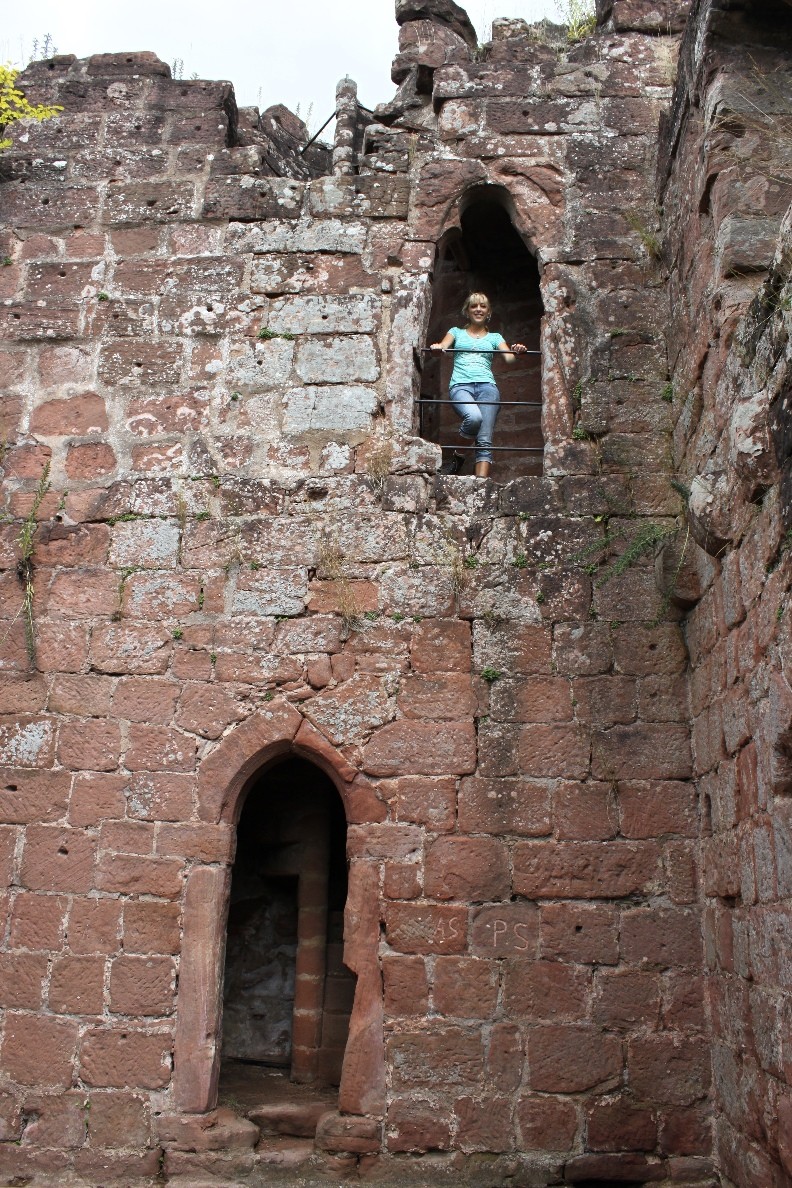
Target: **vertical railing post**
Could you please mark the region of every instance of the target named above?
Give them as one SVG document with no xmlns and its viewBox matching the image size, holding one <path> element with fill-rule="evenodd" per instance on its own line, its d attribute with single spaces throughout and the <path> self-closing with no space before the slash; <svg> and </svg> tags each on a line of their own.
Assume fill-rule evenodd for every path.
<svg viewBox="0 0 792 1188">
<path fill-rule="evenodd" d="M 358 116 L 357 85 L 352 79 L 346 77 L 338 83 L 336 90 L 336 123 L 332 161 L 334 175 L 348 175 L 354 173 L 355 163 L 354 142 Z"/>
</svg>

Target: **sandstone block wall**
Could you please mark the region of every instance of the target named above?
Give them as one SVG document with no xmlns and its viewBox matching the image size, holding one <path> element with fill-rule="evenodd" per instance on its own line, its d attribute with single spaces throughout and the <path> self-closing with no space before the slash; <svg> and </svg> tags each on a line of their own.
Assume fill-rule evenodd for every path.
<svg viewBox="0 0 792 1188">
<path fill-rule="evenodd" d="M 0 1170 L 9 1177 L 72 1170 L 84 1176 L 277 1175 L 277 1152 L 252 1124 L 216 1107 L 225 924 L 238 818 L 248 785 L 265 763 L 294 753 L 329 773 L 345 805 L 349 869 L 344 962 L 358 976 L 338 1106 L 321 1125 L 302 1172 L 497 1183 L 713 1182 L 711 1119 L 716 1102 L 716 1160 L 734 1185 L 786 1182 L 785 927 L 789 731 L 788 634 L 787 248 L 772 261 L 784 211 L 781 136 L 757 132 L 745 153 L 732 109 L 753 75 L 727 18 L 702 3 L 691 14 L 675 93 L 675 60 L 687 10 L 618 0 L 602 7 L 597 35 L 573 49 L 542 44 L 522 22 L 498 21 L 487 57 L 473 56 L 462 17 L 441 3 L 399 7 L 398 93 L 365 127 L 349 119 L 332 176 L 321 152 L 306 162 L 289 113 L 237 113 L 228 84 L 174 81 L 150 54 L 36 63 L 24 79 L 28 95 L 64 104 L 58 120 L 22 129 L 2 163 L 4 508 L 0 584 L 0 856 L 5 874 L 0 1059 Z M 540 266 L 544 474 L 502 484 L 438 474 L 439 447 L 418 437 L 419 356 L 430 315 L 436 246 L 471 194 L 497 194 Z M 29 558 L 24 520 L 36 512 Z M 658 223 L 657 164 L 666 222 Z"/>
<path fill-rule="evenodd" d="M 792 721 L 790 610 L 792 499 L 790 485 L 789 207 L 792 191 L 789 163 L 789 9 L 700 4 L 697 13 L 698 46 L 691 26 L 683 42 L 680 82 L 664 138 L 663 200 L 667 220 L 675 349 L 672 355 L 676 454 L 687 487 L 690 534 L 706 552 L 699 562 L 700 599 L 688 616 L 694 763 L 702 797 L 702 891 L 705 898 L 704 933 L 711 1016 L 716 1156 L 728 1183 L 787 1184 L 792 1173 L 790 1150 L 789 979 L 785 956 L 789 926 L 790 728 Z"/>
</svg>

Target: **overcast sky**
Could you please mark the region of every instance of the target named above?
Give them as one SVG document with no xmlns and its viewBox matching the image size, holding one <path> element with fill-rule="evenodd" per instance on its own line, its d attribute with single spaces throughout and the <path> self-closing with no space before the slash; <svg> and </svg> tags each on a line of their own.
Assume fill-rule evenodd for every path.
<svg viewBox="0 0 792 1188">
<path fill-rule="evenodd" d="M 99 52 L 150 50 L 172 65 L 177 58 L 183 61 L 183 76 L 232 81 L 239 105 L 268 106 L 281 101 L 293 110 L 299 105 L 303 119 L 312 107 L 310 123 L 315 130 L 335 108 L 335 83 L 347 74 L 358 83 L 359 100 L 370 108 L 393 97 L 389 63 L 397 51 L 398 30 L 395 22 L 393 0 L 263 0 L 233 0 L 223 5 L 211 0 L 36 0 L 35 4 L 7 3 L 0 27 L 0 60 L 21 64 L 30 59 L 34 40 L 50 33 L 59 53 L 73 53 L 80 57 Z M 556 0 L 472 0 L 465 6 L 482 41 L 494 16 L 559 19 Z"/>
</svg>

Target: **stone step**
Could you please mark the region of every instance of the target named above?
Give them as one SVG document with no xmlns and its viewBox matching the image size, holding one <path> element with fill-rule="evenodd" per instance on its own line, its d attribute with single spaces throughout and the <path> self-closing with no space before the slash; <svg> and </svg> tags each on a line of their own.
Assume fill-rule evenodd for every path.
<svg viewBox="0 0 792 1188">
<path fill-rule="evenodd" d="M 259 1137 L 258 1128 L 249 1120 L 239 1117 L 230 1108 L 220 1107 L 205 1114 L 195 1115 L 163 1115 L 158 1119 L 157 1130 L 159 1141 L 170 1150 L 189 1152 L 243 1150 L 254 1147 Z"/>
<path fill-rule="evenodd" d="M 191 1180 L 207 1180 L 211 1183 L 212 1179 L 223 1180 L 238 1184 L 240 1176 L 247 1176 L 255 1170 L 258 1161 L 254 1150 L 246 1150 L 229 1153 L 219 1150 L 187 1151 L 169 1151 L 165 1153 L 164 1171 L 168 1183 L 187 1183 Z"/>
<path fill-rule="evenodd" d="M 239 1181 L 236 1179 L 232 1180 L 206 1176 L 196 1177 L 189 1175 L 187 1176 L 180 1176 L 170 1177 L 168 1181 L 169 1188 L 239 1188 Z"/>
<path fill-rule="evenodd" d="M 257 1145 L 256 1152 L 259 1164 L 279 1168 L 295 1168 L 305 1164 L 314 1157 L 314 1148 L 312 1139 L 305 1139 L 267 1136 L 262 1138 Z"/>
<path fill-rule="evenodd" d="M 266 1102 L 246 1111 L 248 1117 L 259 1129 L 262 1136 L 276 1135 L 308 1138 L 313 1139 L 319 1120 L 328 1110 L 328 1103 L 325 1099 L 309 1100 L 300 1101 Z"/>
</svg>

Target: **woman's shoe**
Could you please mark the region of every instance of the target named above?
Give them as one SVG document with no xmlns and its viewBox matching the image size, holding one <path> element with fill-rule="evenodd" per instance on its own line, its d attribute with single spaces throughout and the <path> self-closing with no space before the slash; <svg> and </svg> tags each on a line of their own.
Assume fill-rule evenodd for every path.
<svg viewBox="0 0 792 1188">
<path fill-rule="evenodd" d="M 475 476 L 478 477 L 487 478 L 490 476 L 491 464 L 489 461 L 479 461 L 475 463 Z"/>
<path fill-rule="evenodd" d="M 465 462 L 465 455 L 455 451 L 447 461 L 443 463 L 439 469 L 439 473 L 446 474 L 457 474 L 461 472 Z"/>
</svg>

